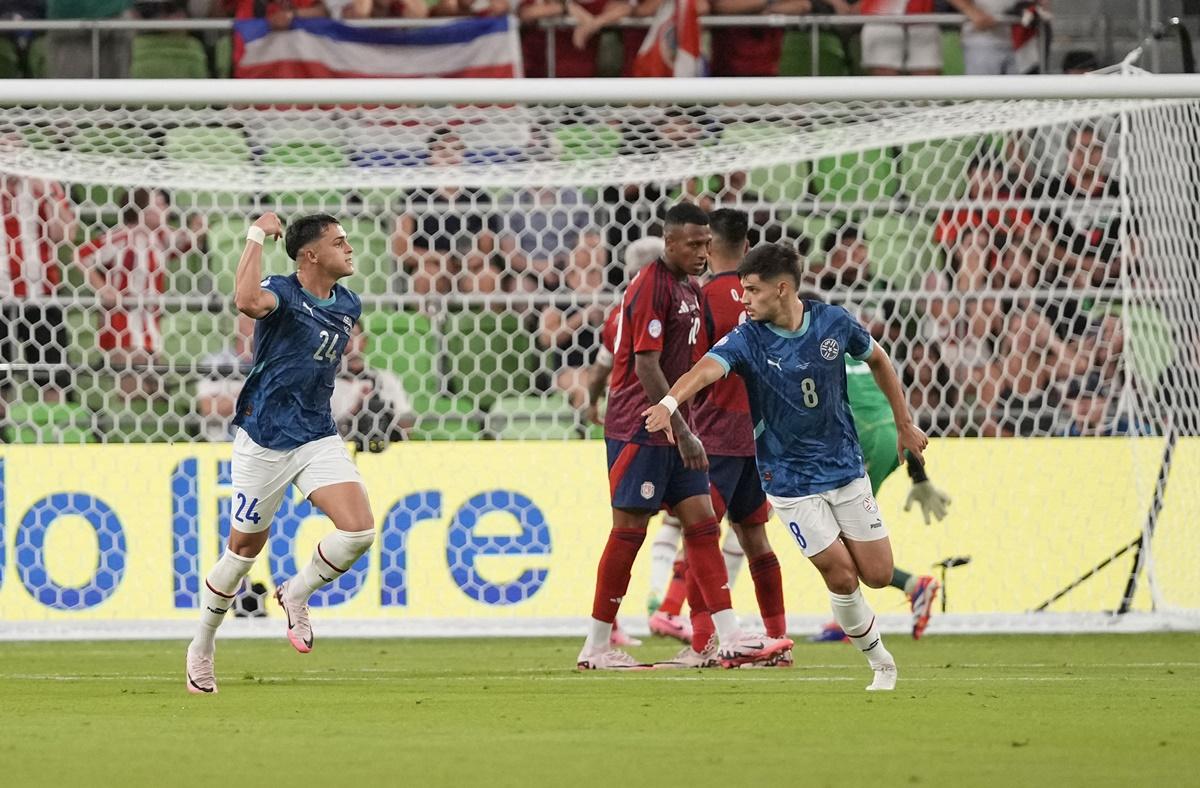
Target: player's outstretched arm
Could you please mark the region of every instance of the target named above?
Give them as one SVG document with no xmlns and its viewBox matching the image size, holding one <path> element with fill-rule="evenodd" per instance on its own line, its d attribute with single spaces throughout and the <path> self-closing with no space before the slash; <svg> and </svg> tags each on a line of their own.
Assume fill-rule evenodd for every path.
<svg viewBox="0 0 1200 788">
<path fill-rule="evenodd" d="M 263 242 L 267 236 L 277 239 L 283 235 L 282 224 L 274 212 L 267 212 L 256 220 L 248 231 L 246 244 L 238 265 L 236 276 L 235 305 L 240 312 L 255 319 L 259 319 L 269 314 L 275 309 L 277 302 L 275 295 L 261 286 L 262 276 L 262 256 Z"/>
<path fill-rule="evenodd" d="M 682 417 L 677 413 L 678 406 L 687 402 L 702 390 L 726 375 L 725 368 L 718 362 L 709 357 L 705 356 L 680 378 L 661 401 L 641 413 L 646 419 L 646 427 L 648 431 L 653 432 L 665 430 L 669 439 L 674 441 L 672 420 L 677 418 L 679 423 L 683 423 Z"/>
<path fill-rule="evenodd" d="M 905 462 L 905 451 L 909 452 L 919 461 L 923 463 L 923 451 L 929 442 L 924 433 L 913 423 L 899 379 L 886 352 L 875 342 L 871 355 L 866 360 L 876 383 L 887 398 L 892 409 L 898 433 L 897 451 L 901 462 Z"/>
</svg>

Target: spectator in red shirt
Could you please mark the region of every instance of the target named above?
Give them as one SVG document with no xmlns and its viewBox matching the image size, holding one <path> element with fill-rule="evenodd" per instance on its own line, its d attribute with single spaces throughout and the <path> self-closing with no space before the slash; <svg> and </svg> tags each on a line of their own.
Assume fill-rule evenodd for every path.
<svg viewBox="0 0 1200 788">
<path fill-rule="evenodd" d="M 58 389 L 66 388 L 70 382 L 70 373 L 63 367 L 68 339 L 63 310 L 43 300 L 54 296 L 61 281 L 58 259 L 58 246 L 74 236 L 76 219 L 62 187 L 56 182 L 4 175 L 0 180 L 0 306 L 0 363 L 32 365 L 32 374 L 22 373 L 17 379 L 27 380 L 31 377 L 39 386 L 46 386 L 52 379 Z M 0 372 L 0 417 L 4 412 L 4 402 L 9 401 L 14 375 Z M 0 147 L 20 147 L 25 144 L 19 136 L 10 135 L 0 140 Z"/>
<path fill-rule="evenodd" d="M 191 248 L 195 239 L 203 237 L 206 231 L 204 216 L 194 215 L 188 229 L 172 230 L 167 223 L 169 208 L 165 193 L 140 187 L 133 191 L 122 216 L 122 224 L 96 237 L 77 252 L 77 259 L 105 311 L 98 339 L 99 347 L 107 353 L 110 367 L 118 372 L 121 391 L 129 398 L 139 392 L 150 394 L 155 388 L 152 379 L 140 377 L 132 368 L 151 363 L 162 347 L 157 299 L 165 290 L 166 262 L 177 258 Z"/>
<path fill-rule="evenodd" d="M 711 30 L 712 59 L 710 73 L 718 77 L 739 77 L 778 76 L 784 30 L 782 27 L 718 27 Z M 712 10 L 715 15 L 793 15 L 806 14 L 812 11 L 811 0 L 713 0 Z"/>
<path fill-rule="evenodd" d="M 326 7 L 322 0 L 224 0 L 225 10 L 232 10 L 234 17 L 240 19 L 267 18 L 273 29 L 281 30 L 288 29 L 295 18 L 325 17 L 329 15 Z"/>
<path fill-rule="evenodd" d="M 604 27 L 629 15 L 633 6 L 624 0 L 585 0 L 581 3 L 568 0 L 522 0 L 517 13 L 523 26 L 521 39 L 526 77 L 548 77 L 549 73 L 546 55 L 546 32 L 536 23 L 552 17 L 569 16 L 577 22 L 574 29 L 561 28 L 555 31 L 555 52 L 554 77 L 595 77 L 597 72 L 598 34 Z"/>
</svg>

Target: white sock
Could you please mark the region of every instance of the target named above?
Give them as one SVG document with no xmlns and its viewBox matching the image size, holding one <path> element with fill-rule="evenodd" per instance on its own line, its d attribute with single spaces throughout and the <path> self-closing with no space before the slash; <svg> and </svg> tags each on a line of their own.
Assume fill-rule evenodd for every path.
<svg viewBox="0 0 1200 788">
<path fill-rule="evenodd" d="M 250 572 L 256 558 L 246 558 L 238 555 L 227 549 L 207 576 L 200 594 L 201 613 L 199 629 L 191 644 L 202 653 L 212 654 L 215 649 L 215 634 L 232 604 L 243 579 Z"/>
<path fill-rule="evenodd" d="M 834 618 L 855 646 L 862 651 L 873 668 L 888 664 L 894 664 L 894 660 L 884 646 L 878 627 L 875 615 L 863 596 L 860 588 L 856 588 L 850 595 L 830 594 Z"/>
<path fill-rule="evenodd" d="M 290 601 L 305 604 L 317 589 L 335 580 L 351 568 L 358 558 L 369 550 L 375 538 L 374 529 L 355 532 L 335 530 L 322 538 L 315 548 L 311 561 L 288 581 L 287 592 Z"/>
<path fill-rule="evenodd" d="M 722 551 L 727 571 L 729 589 L 733 588 L 737 577 L 745 562 L 745 555 L 735 532 L 732 528 L 729 528 L 722 544 Z"/>
<path fill-rule="evenodd" d="M 736 614 L 732 608 L 710 614 L 717 633 L 719 643 L 726 644 L 731 642 L 737 638 L 741 633 Z"/>
<path fill-rule="evenodd" d="M 593 618 L 589 618 L 589 631 L 586 643 L 586 651 L 590 654 L 602 653 L 610 648 L 610 642 L 613 626 L 612 622 L 606 622 Z"/>
<path fill-rule="evenodd" d="M 673 567 L 678 552 L 681 535 L 681 529 L 677 519 L 664 515 L 663 523 L 655 536 L 650 549 L 650 593 L 657 599 L 661 600 L 673 573 Z"/>
</svg>

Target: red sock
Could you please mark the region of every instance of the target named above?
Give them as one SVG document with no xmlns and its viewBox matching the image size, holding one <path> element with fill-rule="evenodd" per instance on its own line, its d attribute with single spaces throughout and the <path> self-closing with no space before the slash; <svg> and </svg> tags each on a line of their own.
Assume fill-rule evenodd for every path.
<svg viewBox="0 0 1200 788">
<path fill-rule="evenodd" d="M 749 567 L 755 588 L 755 592 L 767 635 L 774 638 L 784 637 L 786 633 L 786 617 L 780 565 L 775 554 L 769 552 L 749 560 Z"/>
<path fill-rule="evenodd" d="M 685 549 L 688 559 L 689 573 L 694 573 L 700 589 L 703 593 L 708 611 L 718 612 L 732 608 L 727 572 L 719 542 L 720 536 L 719 521 L 713 518 L 691 526 L 686 526 L 684 530 Z"/>
<path fill-rule="evenodd" d="M 614 622 L 621 601 L 627 590 L 630 580 L 631 567 L 646 536 L 645 529 L 625 529 L 613 528 L 599 563 L 593 606 L 592 617 L 600 621 Z"/>
<path fill-rule="evenodd" d="M 710 639 L 715 633 L 715 627 L 694 573 L 688 568 L 686 575 L 686 582 L 687 594 L 690 611 L 690 617 L 693 630 L 692 645 L 693 650 L 700 652 L 704 651 Z"/>
<path fill-rule="evenodd" d="M 663 600 L 658 611 L 671 615 L 679 615 L 681 611 L 683 602 L 687 592 L 686 574 L 687 570 L 686 559 L 676 560 L 673 566 L 673 575 Z"/>
</svg>

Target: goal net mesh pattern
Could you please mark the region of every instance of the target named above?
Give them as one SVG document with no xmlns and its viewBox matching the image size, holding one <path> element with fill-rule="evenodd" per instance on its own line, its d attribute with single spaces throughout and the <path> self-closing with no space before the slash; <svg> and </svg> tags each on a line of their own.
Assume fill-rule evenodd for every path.
<svg viewBox="0 0 1200 788">
<path fill-rule="evenodd" d="M 807 289 L 853 310 L 895 360 L 917 422 L 935 438 L 1066 438 L 1085 440 L 1129 436 L 1129 477 L 1110 479 L 1136 501 L 1122 533 L 1138 536 L 1162 471 L 1171 495 L 1195 497 L 1195 452 L 1187 441 L 1200 427 L 1200 144 L 1200 106 L 1193 100 L 865 101 L 698 105 L 419 105 L 92 106 L 52 104 L 7 107 L 0 117 L 0 205 L 6 240 L 0 255 L 0 298 L 4 315 L 4 440 L 10 444 L 226 442 L 236 394 L 250 362 L 249 324 L 232 309 L 234 274 L 248 223 L 266 209 L 288 219 L 317 210 L 339 217 L 355 250 L 355 273 L 344 283 L 364 297 L 363 338 L 349 353 L 333 399 L 339 429 L 361 449 L 376 450 L 400 440 L 575 440 L 603 434 L 587 414 L 587 370 L 600 352 L 602 323 L 635 270 L 653 256 L 665 209 L 679 200 L 749 212 L 752 243 L 785 243 L 801 251 Z M 1089 480 L 1051 463 L 1030 470 L 1001 451 L 995 465 L 970 470 L 993 480 L 995 506 L 1011 497 L 1034 513 L 1044 500 Z M 1152 567 L 1154 604 L 1190 608 L 1195 568 L 1160 554 Z M 1111 546 L 1084 549 L 1085 533 L 1061 538 L 1058 521 L 1045 523 L 1048 550 L 1078 551 L 1080 573 Z M 1189 475 L 1172 474 L 1160 455 L 1177 435 Z M 267 242 L 266 273 L 292 270 L 281 247 Z"/>
</svg>

